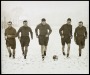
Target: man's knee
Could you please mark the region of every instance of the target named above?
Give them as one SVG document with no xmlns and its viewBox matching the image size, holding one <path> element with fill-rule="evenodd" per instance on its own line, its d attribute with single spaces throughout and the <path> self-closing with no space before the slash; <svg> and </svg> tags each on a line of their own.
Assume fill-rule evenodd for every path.
<svg viewBox="0 0 90 75">
<path fill-rule="evenodd" d="M 62 50 L 64 50 L 65 46 L 66 45 L 62 45 Z"/>
<path fill-rule="evenodd" d="M 70 48 L 70 44 L 67 44 L 68 48 Z"/>
<path fill-rule="evenodd" d="M 47 49 L 47 46 L 44 47 Z"/>
<path fill-rule="evenodd" d="M 15 49 L 13 49 L 13 55 L 15 55 Z"/>
<path fill-rule="evenodd" d="M 29 49 L 28 48 L 28 46 L 25 46 L 25 50 Z"/>
<path fill-rule="evenodd" d="M 41 45 L 41 48 L 44 48 L 45 46 L 46 45 Z"/>
<path fill-rule="evenodd" d="M 10 50 L 10 47 L 7 47 L 8 50 Z"/>
</svg>

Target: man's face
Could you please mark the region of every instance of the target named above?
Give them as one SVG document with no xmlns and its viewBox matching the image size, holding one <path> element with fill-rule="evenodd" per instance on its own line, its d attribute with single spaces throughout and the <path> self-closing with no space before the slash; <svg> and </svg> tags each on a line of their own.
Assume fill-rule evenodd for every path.
<svg viewBox="0 0 90 75">
<path fill-rule="evenodd" d="M 46 23 L 46 21 L 42 21 L 42 24 L 45 25 Z"/>
<path fill-rule="evenodd" d="M 71 21 L 69 20 L 67 20 L 67 24 L 71 24 Z"/>
<path fill-rule="evenodd" d="M 8 23 L 8 27 L 11 28 L 12 27 L 12 23 Z"/>
<path fill-rule="evenodd" d="M 23 25 L 26 26 L 27 26 L 27 22 L 23 22 Z"/>
<path fill-rule="evenodd" d="M 79 27 L 82 27 L 83 25 L 83 23 L 79 23 Z"/>
</svg>

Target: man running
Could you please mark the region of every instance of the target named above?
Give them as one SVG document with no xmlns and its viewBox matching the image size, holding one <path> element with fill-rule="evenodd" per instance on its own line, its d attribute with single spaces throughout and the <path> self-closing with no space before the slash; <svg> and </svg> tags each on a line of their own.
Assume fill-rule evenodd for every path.
<svg viewBox="0 0 90 75">
<path fill-rule="evenodd" d="M 6 45 L 9 53 L 9 57 L 11 57 L 13 55 L 13 58 L 15 58 L 15 54 L 16 42 L 15 38 L 16 36 L 16 29 L 12 27 L 12 22 L 10 20 L 8 23 L 8 28 L 5 29 L 5 35 Z M 11 51 L 12 48 L 13 53 Z"/>
<path fill-rule="evenodd" d="M 62 26 L 59 30 L 59 31 L 61 38 L 62 47 L 62 51 L 63 55 L 66 55 L 64 50 L 65 46 L 65 42 L 66 43 L 68 47 L 67 50 L 67 57 L 69 57 L 70 50 L 70 46 L 72 35 L 72 30 L 71 19 L 69 17 L 67 20 L 67 23 Z"/>
<path fill-rule="evenodd" d="M 28 48 L 30 42 L 29 33 L 30 31 L 32 40 L 33 38 L 33 34 L 32 29 L 28 26 L 27 22 L 28 23 L 26 19 L 24 22 L 23 20 L 23 26 L 19 28 L 18 33 L 17 31 L 17 35 L 20 41 L 22 49 L 22 54 L 24 55 L 24 59 L 26 59 Z M 19 34 L 21 31 L 21 36 L 19 36 Z"/>
<path fill-rule="evenodd" d="M 39 44 L 41 45 L 41 49 L 42 59 L 43 61 L 45 56 L 46 56 L 46 52 L 49 39 L 49 35 L 50 35 L 52 31 L 50 26 L 48 26 L 50 25 L 46 23 L 46 19 L 44 18 L 42 18 L 41 23 L 38 25 L 37 26 L 35 30 L 37 38 L 39 38 Z M 39 29 L 39 33 L 38 35 L 38 31 Z"/>
<path fill-rule="evenodd" d="M 87 37 L 87 31 L 85 26 L 83 26 L 83 22 L 81 21 L 80 20 L 79 25 L 80 26 L 76 27 L 74 34 L 74 39 L 76 43 L 79 47 L 79 56 L 81 56 L 82 49 L 85 47 L 85 40 Z"/>
</svg>

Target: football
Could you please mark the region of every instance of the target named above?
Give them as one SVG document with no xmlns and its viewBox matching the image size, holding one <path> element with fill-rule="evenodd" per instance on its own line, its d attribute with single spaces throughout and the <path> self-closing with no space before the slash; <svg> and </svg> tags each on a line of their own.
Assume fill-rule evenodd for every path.
<svg viewBox="0 0 90 75">
<path fill-rule="evenodd" d="M 53 59 L 54 61 L 58 60 L 58 56 L 57 55 L 53 55 Z"/>
</svg>

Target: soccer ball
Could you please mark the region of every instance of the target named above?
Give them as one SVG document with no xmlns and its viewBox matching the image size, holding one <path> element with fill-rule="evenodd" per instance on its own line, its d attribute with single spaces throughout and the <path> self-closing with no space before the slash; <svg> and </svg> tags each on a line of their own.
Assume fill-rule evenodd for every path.
<svg viewBox="0 0 90 75">
<path fill-rule="evenodd" d="M 53 55 L 53 59 L 54 61 L 58 60 L 58 56 L 57 55 Z"/>
</svg>

